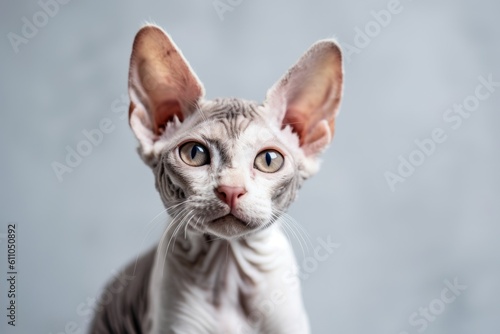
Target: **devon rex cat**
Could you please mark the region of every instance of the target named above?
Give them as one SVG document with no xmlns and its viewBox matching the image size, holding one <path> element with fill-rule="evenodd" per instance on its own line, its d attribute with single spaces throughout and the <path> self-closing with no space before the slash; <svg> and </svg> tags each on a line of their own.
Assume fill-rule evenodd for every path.
<svg viewBox="0 0 500 334">
<path fill-rule="evenodd" d="M 204 100 L 204 87 L 170 37 L 160 27 L 147 25 L 136 34 L 131 57 L 129 79 L 130 108 L 129 113 L 130 126 L 138 139 L 140 156 L 153 171 L 157 189 L 172 220 L 157 247 L 124 270 L 130 278 L 125 288 L 115 294 L 97 311 L 91 329 L 91 333 L 212 333 L 217 334 L 262 333 L 277 334 L 310 333 L 308 318 L 303 306 L 295 261 L 291 246 L 280 227 L 285 211 L 294 199 L 303 181 L 318 171 L 319 163 L 318 157 L 331 141 L 342 93 L 343 73 L 340 47 L 332 40 L 321 40 L 314 44 L 284 76 L 269 90 L 263 104 L 232 98 Z M 107 286 L 110 290 L 117 281 Z"/>
</svg>

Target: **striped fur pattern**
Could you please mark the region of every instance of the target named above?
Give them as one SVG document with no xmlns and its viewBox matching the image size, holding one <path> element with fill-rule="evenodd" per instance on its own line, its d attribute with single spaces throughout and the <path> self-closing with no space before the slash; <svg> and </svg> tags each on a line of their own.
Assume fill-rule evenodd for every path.
<svg viewBox="0 0 500 334">
<path fill-rule="evenodd" d="M 322 41 L 315 44 L 268 93 L 267 100 L 263 104 L 234 98 L 205 100 L 203 86 L 168 35 L 156 26 L 146 26 L 137 34 L 132 53 L 130 76 L 130 124 L 140 143 L 139 154 L 154 173 L 156 187 L 168 213 L 172 218 L 157 247 L 123 271 L 132 278 L 127 286 L 96 313 L 91 329 L 91 333 L 248 334 L 305 334 L 309 333 L 308 318 L 303 306 L 295 259 L 290 244 L 281 227 L 290 221 L 285 212 L 295 198 L 303 182 L 318 170 L 318 156 L 330 142 L 341 96 L 342 72 L 339 47 L 332 41 Z M 182 150 L 189 143 L 201 144 L 208 159 L 197 166 L 186 163 Z M 257 158 L 269 150 L 274 153 L 266 157 L 265 163 L 270 164 L 271 157 L 282 156 L 280 167 L 270 172 L 260 169 Z M 187 153 L 193 158 L 199 152 L 191 150 Z"/>
<path fill-rule="evenodd" d="M 165 141 L 157 157 L 153 157 L 153 171 L 156 177 L 156 186 L 163 202 L 168 209 L 170 216 L 186 215 L 186 220 L 192 219 L 188 228 L 192 227 L 202 233 L 209 233 L 220 237 L 239 236 L 253 230 L 257 231 L 266 227 L 293 201 L 303 180 L 302 163 L 295 158 L 296 154 L 287 142 L 299 141 L 290 131 L 282 132 L 280 128 L 269 126 L 265 118 L 265 109 L 255 103 L 238 99 L 220 99 L 206 103 L 194 114 L 191 122 L 180 125 L 174 141 Z M 243 182 L 248 192 L 241 202 L 241 207 L 237 209 L 247 226 L 240 224 L 206 224 L 222 216 L 227 215 L 227 206 L 215 196 L 214 191 L 218 184 L 238 184 Z M 178 148 L 180 143 L 193 140 L 201 142 L 211 151 L 211 164 L 205 168 L 187 168 L 179 157 Z M 251 168 L 241 168 L 245 166 L 252 166 L 256 155 L 265 148 L 276 148 L 285 155 L 285 164 L 279 172 L 271 175 L 260 173 Z"/>
</svg>

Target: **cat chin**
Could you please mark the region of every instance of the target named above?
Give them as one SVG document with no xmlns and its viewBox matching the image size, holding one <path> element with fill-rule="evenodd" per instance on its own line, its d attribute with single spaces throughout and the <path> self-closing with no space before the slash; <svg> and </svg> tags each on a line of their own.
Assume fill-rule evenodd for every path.
<svg viewBox="0 0 500 334">
<path fill-rule="evenodd" d="M 205 229 L 204 233 L 208 233 L 213 235 L 219 238 L 228 239 L 232 239 L 241 237 L 256 231 L 262 227 L 260 225 L 253 223 L 249 223 L 242 220 L 238 218 L 231 214 L 229 214 L 222 217 L 216 219 L 210 222 L 205 223 Z"/>
</svg>

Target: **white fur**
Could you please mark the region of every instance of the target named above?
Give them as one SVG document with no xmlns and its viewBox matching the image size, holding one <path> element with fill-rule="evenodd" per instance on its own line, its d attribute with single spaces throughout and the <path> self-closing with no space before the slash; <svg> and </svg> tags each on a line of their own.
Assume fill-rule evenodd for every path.
<svg viewBox="0 0 500 334">
<path fill-rule="evenodd" d="M 207 244 L 198 233 L 189 232 L 179 237 L 175 249 L 170 249 L 166 258 L 166 243 L 158 250 L 150 287 L 150 297 L 153 303 L 152 312 L 153 325 L 152 334 L 194 333 L 233 334 L 309 334 L 307 315 L 303 309 L 300 291 L 300 283 L 296 275 L 297 267 L 289 244 L 278 226 L 274 226 L 247 238 L 246 244 L 241 239 L 231 240 L 217 240 Z M 250 307 L 255 308 L 254 314 L 257 322 L 250 322 L 243 314 L 236 298 L 240 291 L 244 291 Z M 195 267 L 186 267 L 183 263 L 196 258 L 202 252 L 208 253 Z M 212 290 L 205 287 L 214 285 L 222 287 L 216 296 L 211 295 Z M 213 298 L 221 297 L 219 306 L 215 308 Z M 255 270 L 255 263 L 266 270 Z M 247 283 L 248 278 L 255 282 L 255 286 Z"/>
<path fill-rule="evenodd" d="M 282 196 L 276 189 L 289 189 L 281 184 L 293 180 L 294 189 L 319 169 L 318 157 L 331 141 L 342 92 L 342 70 L 340 49 L 333 40 L 325 40 L 314 44 L 288 73 L 269 90 L 265 103 L 258 107 L 258 114 L 236 139 L 228 140 L 228 134 L 224 124 L 200 119 L 203 109 L 209 110 L 212 102 L 203 100 L 204 88 L 170 37 L 158 27 L 147 26 L 137 34 L 131 59 L 130 82 L 131 110 L 130 124 L 140 143 L 140 153 L 144 160 L 157 172 L 166 162 L 178 174 L 172 173 L 169 185 L 185 190 L 185 197 L 193 202 L 205 205 L 204 211 L 196 212 L 197 208 L 186 205 L 189 212 L 179 221 L 174 217 L 158 248 L 150 284 L 150 315 L 153 334 L 193 333 L 236 334 L 258 333 L 281 334 L 308 334 L 310 329 L 302 301 L 299 282 L 296 276 L 297 268 L 291 247 L 280 229 L 273 206 L 273 200 Z M 210 152 L 211 164 L 197 167 L 187 166 L 177 154 L 180 144 L 189 141 L 196 141 L 205 145 Z M 253 164 L 256 155 L 264 149 L 275 149 L 285 156 L 282 168 L 272 174 L 256 171 Z M 220 185 L 245 188 L 246 192 L 236 207 L 231 209 L 215 196 L 214 191 Z M 203 140 L 207 137 L 223 144 L 231 159 L 223 164 L 222 153 Z M 231 213 L 245 224 L 231 223 L 215 226 L 214 221 Z M 166 206 L 170 204 L 166 194 L 159 189 Z M 295 195 L 295 190 L 285 202 L 284 210 Z M 261 312 L 258 321 L 251 321 L 256 312 Z M 165 183 L 156 184 L 158 188 L 166 187 Z"/>
</svg>

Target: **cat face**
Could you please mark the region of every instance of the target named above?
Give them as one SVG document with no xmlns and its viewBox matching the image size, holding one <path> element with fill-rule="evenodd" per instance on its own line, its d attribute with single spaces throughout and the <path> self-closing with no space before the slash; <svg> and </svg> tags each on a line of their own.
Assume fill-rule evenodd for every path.
<svg viewBox="0 0 500 334">
<path fill-rule="evenodd" d="M 201 104 L 192 121 L 180 124 L 176 135 L 164 139 L 164 146 L 161 151 L 159 163 L 155 166 L 156 184 L 166 208 L 171 208 L 171 215 L 187 222 L 192 227 L 200 232 L 213 234 L 220 237 L 235 237 L 269 226 L 289 205 L 294 198 L 301 182 L 301 170 L 300 153 L 297 136 L 289 131 L 283 131 L 275 124 L 270 123 L 265 119 L 266 109 L 252 102 L 234 99 L 222 99 Z"/>
<path fill-rule="evenodd" d="M 139 153 L 155 174 L 156 186 L 174 224 L 222 238 L 234 238 L 269 227 L 293 201 L 302 182 L 318 169 L 318 154 L 328 145 L 333 134 L 334 119 L 339 106 L 342 84 L 342 71 L 339 47 L 332 41 L 317 42 L 278 83 L 270 89 L 265 103 L 261 104 L 240 99 L 220 99 L 209 101 L 203 99 L 204 88 L 170 38 L 159 27 L 147 26 L 140 30 L 135 39 L 130 68 L 130 124 L 140 143 Z"/>
</svg>

